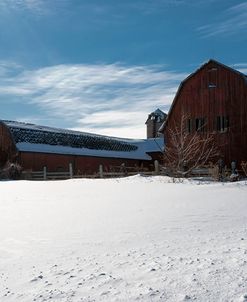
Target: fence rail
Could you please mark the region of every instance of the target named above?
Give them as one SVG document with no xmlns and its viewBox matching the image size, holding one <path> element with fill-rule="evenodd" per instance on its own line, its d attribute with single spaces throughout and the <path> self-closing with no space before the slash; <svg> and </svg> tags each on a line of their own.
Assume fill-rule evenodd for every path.
<svg viewBox="0 0 247 302">
<path fill-rule="evenodd" d="M 26 171 L 22 171 L 21 175 L 21 179 L 30 180 L 60 180 L 76 178 L 113 178 L 130 176 L 140 174 L 147 176 L 158 175 L 164 175 L 174 177 L 182 177 L 183 173 L 175 173 L 174 171 L 170 171 L 164 167 L 162 167 L 156 160 L 153 171 L 150 171 L 146 169 L 139 169 L 139 171 L 136 167 L 132 167 L 118 166 L 112 167 L 111 171 L 104 171 L 103 166 L 99 165 L 98 171 L 93 174 L 81 174 L 74 173 L 72 164 L 70 164 L 67 171 L 48 171 L 45 166 L 42 171 L 32 171 L 30 170 Z M 218 167 L 214 166 L 215 167 L 202 167 L 194 169 L 185 177 L 210 177 L 214 179 L 228 179 L 232 175 L 231 170 L 227 169 L 220 173 Z M 10 179 L 11 177 L 6 176 Z"/>
<path fill-rule="evenodd" d="M 30 180 L 48 180 L 65 179 L 69 179 L 70 177 L 70 173 L 68 172 L 48 172 L 44 173 L 44 171 L 23 171 L 21 175 L 22 180 L 23 179 Z"/>
<path fill-rule="evenodd" d="M 154 166 L 154 171 L 150 171 L 146 169 L 139 169 L 139 170 L 134 167 L 116 166 L 112 167 L 112 171 L 104 171 L 103 165 L 99 165 L 98 172 L 91 174 L 78 174 L 74 173 L 72 164 L 69 165 L 68 171 L 60 172 L 50 171 L 49 172 L 45 166 L 42 171 L 22 171 L 21 178 L 28 180 L 57 180 L 61 179 L 82 178 L 106 178 L 123 177 L 130 176 L 138 174 L 149 175 L 156 175 L 161 174 L 165 175 L 165 173 L 161 171 L 160 167 L 157 161 Z"/>
<path fill-rule="evenodd" d="M 22 179 L 29 180 L 61 180 L 73 178 L 73 179 L 84 178 L 114 178 L 131 176 L 139 174 L 146 175 L 144 176 L 158 175 L 153 171 L 146 171 L 138 172 L 140 171 L 132 172 L 103 172 L 102 176 L 99 171 L 98 173 L 93 174 L 82 174 L 76 175 L 76 174 L 71 177 L 69 172 L 46 172 L 45 176 L 43 171 L 23 171 L 21 177 Z M 165 173 L 160 171 L 159 175 L 165 175 Z"/>
</svg>

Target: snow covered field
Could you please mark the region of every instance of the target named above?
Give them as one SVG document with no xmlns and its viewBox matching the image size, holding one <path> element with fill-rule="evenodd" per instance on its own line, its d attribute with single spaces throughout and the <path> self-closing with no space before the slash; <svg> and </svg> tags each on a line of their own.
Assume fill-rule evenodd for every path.
<svg viewBox="0 0 247 302">
<path fill-rule="evenodd" d="M 131 301 L 231 301 L 242 302 L 247 301 L 247 184 L 243 182 L 223 184 L 219 183 L 200 184 L 197 182 L 171 183 L 167 177 L 144 177 L 137 176 L 124 179 L 102 180 L 91 180 L 87 179 L 62 181 L 38 182 L 18 181 L 0 182 L 0 302 L 59 301 Z"/>
</svg>

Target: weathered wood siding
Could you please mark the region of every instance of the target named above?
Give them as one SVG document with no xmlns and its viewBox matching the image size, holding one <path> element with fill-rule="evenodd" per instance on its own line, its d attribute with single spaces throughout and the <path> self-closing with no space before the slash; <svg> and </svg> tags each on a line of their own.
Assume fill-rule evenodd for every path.
<svg viewBox="0 0 247 302">
<path fill-rule="evenodd" d="M 215 142 L 220 147 L 223 158 L 228 165 L 232 160 L 236 160 L 238 164 L 243 160 L 247 161 L 247 79 L 241 74 L 214 61 L 210 61 L 185 80 L 180 86 L 169 113 L 165 130 L 166 143 L 169 144 L 168 129 L 172 129 L 174 123 L 180 124 L 182 114 L 187 117 L 195 121 L 196 118 L 205 118 L 205 130 L 215 134 Z M 226 131 L 222 132 L 217 131 L 217 116 L 225 116 L 229 118 L 229 127 Z"/>
<path fill-rule="evenodd" d="M 9 160 L 14 162 L 17 157 L 17 151 L 15 147 L 15 145 L 12 139 L 10 132 L 6 126 L 2 123 L 0 121 L 0 167 L 1 167 Z"/>
<path fill-rule="evenodd" d="M 74 172 L 76 174 L 92 174 L 99 171 L 99 165 L 103 165 L 104 171 L 111 171 L 111 168 L 114 167 L 119 166 L 124 163 L 126 167 L 140 167 L 142 166 L 148 168 L 153 169 L 153 161 L 144 161 L 127 159 L 95 157 L 83 156 L 64 155 L 58 154 L 39 153 L 29 152 L 20 152 L 19 159 L 20 165 L 26 170 L 38 171 L 43 170 L 43 167 L 46 166 L 48 171 L 68 171 L 70 162 L 72 163 Z"/>
</svg>

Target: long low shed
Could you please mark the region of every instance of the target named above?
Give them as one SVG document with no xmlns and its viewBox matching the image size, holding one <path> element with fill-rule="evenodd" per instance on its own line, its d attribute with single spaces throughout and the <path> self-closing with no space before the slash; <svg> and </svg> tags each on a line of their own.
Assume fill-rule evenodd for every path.
<svg viewBox="0 0 247 302">
<path fill-rule="evenodd" d="M 163 138 L 144 139 L 128 139 L 112 137 L 82 132 L 36 125 L 34 124 L 2 120 L 0 123 L 0 166 L 3 167 L 8 162 L 15 162 L 21 165 L 24 170 L 40 171 L 46 166 L 48 171 L 67 171 L 70 163 L 72 163 L 75 173 L 82 174 L 87 174 L 94 173 L 99 170 L 99 165 L 103 165 L 104 171 L 110 171 L 112 167 L 119 166 L 123 164 L 130 167 L 142 167 L 152 168 L 154 160 L 161 159 L 164 148 L 164 142 Z"/>
</svg>

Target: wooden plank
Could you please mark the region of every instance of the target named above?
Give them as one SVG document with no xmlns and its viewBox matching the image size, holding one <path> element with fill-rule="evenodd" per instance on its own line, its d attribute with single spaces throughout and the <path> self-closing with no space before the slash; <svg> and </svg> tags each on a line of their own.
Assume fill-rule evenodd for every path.
<svg viewBox="0 0 247 302">
<path fill-rule="evenodd" d="M 156 174 L 155 171 L 129 171 L 127 172 L 104 172 L 103 174 L 103 178 L 114 178 L 131 176 L 139 174 L 146 176 L 151 176 Z M 37 171 L 33 172 L 27 171 L 23 171 L 22 176 L 22 178 L 26 179 L 35 180 L 45 180 L 44 177 L 44 172 L 42 171 Z M 46 179 L 49 180 L 69 179 L 70 177 L 70 173 L 68 172 L 46 172 Z M 90 174 L 80 175 L 73 175 L 73 178 L 100 178 L 100 174 L 99 172 L 94 174 L 88 175 Z M 165 175 L 165 174 L 164 170 L 163 173 L 161 170 L 160 175 Z"/>
</svg>

